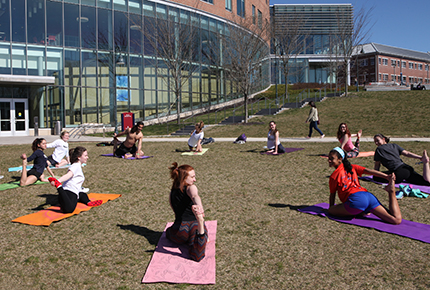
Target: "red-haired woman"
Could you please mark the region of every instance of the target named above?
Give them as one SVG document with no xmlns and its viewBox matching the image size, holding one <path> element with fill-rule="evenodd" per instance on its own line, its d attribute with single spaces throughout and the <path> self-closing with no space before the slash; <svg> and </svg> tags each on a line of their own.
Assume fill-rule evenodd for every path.
<svg viewBox="0 0 430 290">
<path fill-rule="evenodd" d="M 175 161 L 170 168 L 170 174 L 173 181 L 172 188 L 170 194 L 170 204 L 175 214 L 175 221 L 173 225 L 166 230 L 166 235 L 169 240 L 179 244 L 187 244 L 190 248 L 190 258 L 198 262 L 205 258 L 205 250 L 208 239 L 208 233 L 204 223 L 204 212 L 202 202 L 198 194 L 198 190 L 195 184 L 196 176 L 194 169 L 189 165 L 183 165 L 179 166 Z"/>
<path fill-rule="evenodd" d="M 356 134 L 351 134 L 346 123 L 341 123 L 338 128 L 337 137 L 340 143 L 340 148 L 347 152 L 347 157 L 350 158 L 354 158 L 358 156 L 359 152 L 359 144 L 360 138 L 362 134 L 362 130 L 361 130 Z M 357 137 L 356 141 L 354 145 L 352 143 L 351 137 Z"/>
</svg>

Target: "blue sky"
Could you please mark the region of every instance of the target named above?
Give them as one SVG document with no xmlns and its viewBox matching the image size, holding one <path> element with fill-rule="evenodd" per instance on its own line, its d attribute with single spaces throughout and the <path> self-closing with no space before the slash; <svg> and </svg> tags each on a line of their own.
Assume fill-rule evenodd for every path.
<svg viewBox="0 0 430 290">
<path fill-rule="evenodd" d="M 335 4 L 339 3 L 346 4 L 352 4 L 357 12 L 363 7 L 374 7 L 370 21 L 374 24 L 370 31 L 370 34 L 366 42 L 371 42 L 409 49 L 424 52 L 430 51 L 430 0 L 378 0 L 374 1 L 364 0 L 347 1 L 343 0 L 328 0 L 324 1 L 312 0 L 270 0 L 270 4 Z"/>
</svg>

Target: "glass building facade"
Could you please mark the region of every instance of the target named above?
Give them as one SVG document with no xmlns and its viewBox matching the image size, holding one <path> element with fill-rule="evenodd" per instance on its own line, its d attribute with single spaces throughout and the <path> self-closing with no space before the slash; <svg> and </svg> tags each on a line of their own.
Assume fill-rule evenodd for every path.
<svg viewBox="0 0 430 290">
<path fill-rule="evenodd" d="M 330 53 L 338 27 L 339 23 L 338 19 L 342 19 L 341 23 L 345 23 L 344 19 L 350 19 L 352 34 L 353 8 L 351 4 L 280 4 L 270 6 L 271 20 L 274 26 L 275 33 L 282 33 L 283 27 L 295 24 L 289 22 L 298 19 L 303 20 L 303 26 L 300 30 L 303 35 L 303 43 L 296 59 L 290 60 L 292 70 L 287 83 L 335 83 L 335 77 L 330 72 L 328 64 L 333 61 L 333 57 Z M 272 70 L 272 84 L 277 76 L 277 83 L 285 83 L 279 63 L 277 63 L 273 45 L 272 48 L 272 60 L 271 64 Z"/>
<path fill-rule="evenodd" d="M 181 112 L 188 111 L 227 101 L 239 97 L 232 82 L 224 77 L 222 65 L 211 63 L 202 53 L 206 39 L 219 39 L 218 35 L 227 33 L 230 24 L 222 18 L 172 2 L 137 0 L 0 0 L 0 136 L 8 135 L 12 131 L 13 135 L 28 134 L 28 128 L 33 128 L 37 120 L 39 128 L 53 128 L 56 121 L 61 121 L 62 127 L 71 127 L 86 123 L 99 123 L 115 125 L 122 112 L 134 112 L 136 120 L 148 120 L 178 113 L 170 106 L 176 98 L 161 77 L 153 60 L 158 58 L 147 44 L 140 28 L 155 18 L 165 18 L 177 15 L 176 19 L 191 19 L 194 26 L 199 29 L 199 49 L 194 61 L 199 68 L 193 75 L 181 95 Z M 268 63 L 263 66 L 261 87 L 267 87 L 270 83 Z M 20 118 L 26 120 L 21 125 Z"/>
</svg>

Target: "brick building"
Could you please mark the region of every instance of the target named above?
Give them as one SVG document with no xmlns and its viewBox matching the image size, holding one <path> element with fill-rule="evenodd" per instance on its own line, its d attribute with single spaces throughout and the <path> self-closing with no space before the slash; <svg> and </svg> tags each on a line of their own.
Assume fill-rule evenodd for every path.
<svg viewBox="0 0 430 290">
<path fill-rule="evenodd" d="M 415 83 L 430 84 L 429 72 L 430 56 L 429 52 L 425 53 L 406 49 L 373 43 L 369 43 L 358 47 L 351 60 L 351 83 L 354 84 L 358 74 L 358 81 L 360 85 L 367 83 L 377 82 L 384 83 L 394 83 L 408 86 Z"/>
</svg>

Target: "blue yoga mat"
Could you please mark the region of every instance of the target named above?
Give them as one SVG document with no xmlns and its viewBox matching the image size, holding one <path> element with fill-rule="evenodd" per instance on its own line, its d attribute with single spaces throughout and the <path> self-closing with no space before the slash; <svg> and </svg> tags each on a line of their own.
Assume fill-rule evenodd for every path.
<svg viewBox="0 0 430 290">
<path fill-rule="evenodd" d="M 332 220 L 339 222 L 363 227 L 376 229 L 376 230 L 393 234 L 421 241 L 426 243 L 430 243 L 430 225 L 410 221 L 406 220 L 402 220 L 401 224 L 397 225 L 390 224 L 383 221 L 371 213 L 369 216 L 363 217 L 338 217 L 332 216 L 327 214 L 325 210 L 329 208 L 329 204 L 325 203 L 321 203 L 315 205 L 300 209 L 298 211 L 314 215 L 317 215 L 327 217 Z"/>
</svg>

